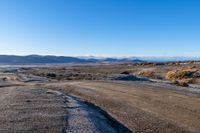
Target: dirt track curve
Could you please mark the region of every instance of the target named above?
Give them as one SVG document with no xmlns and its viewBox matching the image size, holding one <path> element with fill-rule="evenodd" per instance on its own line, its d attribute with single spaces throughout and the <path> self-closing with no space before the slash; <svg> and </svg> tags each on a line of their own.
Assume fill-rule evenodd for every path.
<svg viewBox="0 0 200 133">
<path fill-rule="evenodd" d="M 0 90 L 0 132 L 13 132 L 17 133 L 28 132 L 54 132 L 81 133 L 91 133 L 95 132 L 100 133 L 107 133 L 105 132 L 114 133 L 120 133 L 124 132 L 128 133 L 131 132 L 130 130 L 118 122 L 108 114 L 104 111 L 94 105 L 84 101 L 82 101 L 74 96 L 66 95 L 58 91 L 54 91 L 45 89 L 38 87 L 39 88 L 28 86 L 20 86 L 14 87 L 1 87 Z"/>
</svg>

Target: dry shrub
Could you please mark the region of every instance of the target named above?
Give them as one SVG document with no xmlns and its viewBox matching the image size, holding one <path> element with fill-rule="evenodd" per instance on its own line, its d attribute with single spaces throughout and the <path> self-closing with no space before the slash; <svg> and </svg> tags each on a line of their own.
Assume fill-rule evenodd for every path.
<svg viewBox="0 0 200 133">
<path fill-rule="evenodd" d="M 200 78 L 200 72 L 196 72 L 193 76 L 195 78 Z"/>
<path fill-rule="evenodd" d="M 194 72 L 195 74 L 196 69 L 192 68 L 182 68 L 184 69 L 174 70 L 168 71 L 166 75 L 166 79 L 173 80 L 175 80 L 180 79 L 178 80 L 182 79 L 193 78 Z"/>
<path fill-rule="evenodd" d="M 138 73 L 138 75 L 144 77 L 148 77 L 152 78 L 155 77 L 155 72 L 151 71 L 142 71 Z"/>
<path fill-rule="evenodd" d="M 129 75 L 131 73 L 129 71 L 125 71 L 120 74 L 122 74 Z"/>
<path fill-rule="evenodd" d="M 177 80 L 173 81 L 173 85 L 174 84 L 178 86 L 187 87 L 189 86 L 188 83 L 182 81 L 178 81 Z"/>
<path fill-rule="evenodd" d="M 200 78 L 196 78 L 192 80 L 192 83 L 200 85 Z"/>
<path fill-rule="evenodd" d="M 57 75 L 54 73 L 49 73 L 45 76 L 52 78 L 56 78 Z"/>
</svg>

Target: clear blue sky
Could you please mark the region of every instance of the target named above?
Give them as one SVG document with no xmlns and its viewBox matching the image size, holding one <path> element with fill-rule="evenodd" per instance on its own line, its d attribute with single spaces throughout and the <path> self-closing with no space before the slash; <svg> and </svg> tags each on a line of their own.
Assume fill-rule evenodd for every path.
<svg viewBox="0 0 200 133">
<path fill-rule="evenodd" d="M 200 0 L 0 0 L 0 54 L 16 54 L 20 55 L 35 54 L 41 54 L 70 55 L 74 56 L 83 55 L 110 56 L 200 56 Z"/>
</svg>

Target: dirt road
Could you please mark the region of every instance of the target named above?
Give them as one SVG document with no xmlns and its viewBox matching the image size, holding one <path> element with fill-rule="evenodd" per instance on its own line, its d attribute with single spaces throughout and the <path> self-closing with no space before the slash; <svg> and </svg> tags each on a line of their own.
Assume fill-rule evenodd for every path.
<svg viewBox="0 0 200 133">
<path fill-rule="evenodd" d="M 64 115 L 66 114 L 66 110 L 63 108 L 64 104 L 62 98 L 55 95 L 48 94 L 45 92 L 47 91 L 40 88 L 37 89 L 29 87 L 2 87 L 4 88 L 0 88 L 0 128 L 1 132 L 9 133 L 20 132 L 60 132 L 63 127 L 65 126 L 65 122 L 63 120 Z"/>
<path fill-rule="evenodd" d="M 41 86 L 37 86 L 27 85 L 29 86 L 8 87 L 4 87 L 0 88 L 0 132 L 10 133 L 35 132 L 44 132 L 55 133 L 64 132 L 71 133 L 95 133 L 93 132 L 102 133 L 125 133 L 131 133 L 131 131 L 117 121 L 104 111 L 90 103 L 81 100 L 77 98 L 60 92 L 42 88 Z"/>
<path fill-rule="evenodd" d="M 167 133 L 176 132 L 200 132 L 200 95 L 188 92 L 182 91 L 179 87 L 177 91 L 172 85 L 171 89 L 170 86 L 155 85 L 154 83 L 149 83 L 133 82 L 129 83 L 125 82 L 92 81 L 84 81 L 80 82 L 71 82 L 60 84 L 62 83 L 49 85 L 49 87 L 56 86 L 62 88 L 62 90 L 69 93 L 74 94 L 99 106 L 106 110 L 110 113 L 116 118 L 120 121 L 128 126 L 132 131 L 141 132 L 169 132 Z"/>
</svg>

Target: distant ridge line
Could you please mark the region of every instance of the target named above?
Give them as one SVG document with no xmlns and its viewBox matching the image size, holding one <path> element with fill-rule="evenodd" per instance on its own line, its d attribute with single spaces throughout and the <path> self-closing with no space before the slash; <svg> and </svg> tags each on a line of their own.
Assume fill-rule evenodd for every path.
<svg viewBox="0 0 200 133">
<path fill-rule="evenodd" d="M 18 55 L 0 55 L 0 63 L 3 64 L 42 64 L 61 63 L 102 63 L 130 63 L 130 62 L 134 63 L 153 62 L 164 62 L 183 61 L 200 61 L 200 57 L 128 57 L 124 58 L 114 57 L 101 57 L 101 58 L 93 56 L 88 57 L 86 56 L 79 57 L 65 56 L 44 55 L 28 55 L 24 56 Z"/>
<path fill-rule="evenodd" d="M 77 57 L 64 56 L 60 56 L 46 55 L 47 56 L 39 55 L 29 55 L 25 56 L 11 55 L 0 55 L 0 63 L 5 64 L 27 64 L 42 63 L 46 64 L 51 63 L 110 63 L 131 62 L 140 63 L 138 62 L 143 62 L 142 60 L 134 59 L 125 58 L 121 59 L 113 58 L 102 58 L 104 59 L 88 58 L 88 59 Z"/>
</svg>

